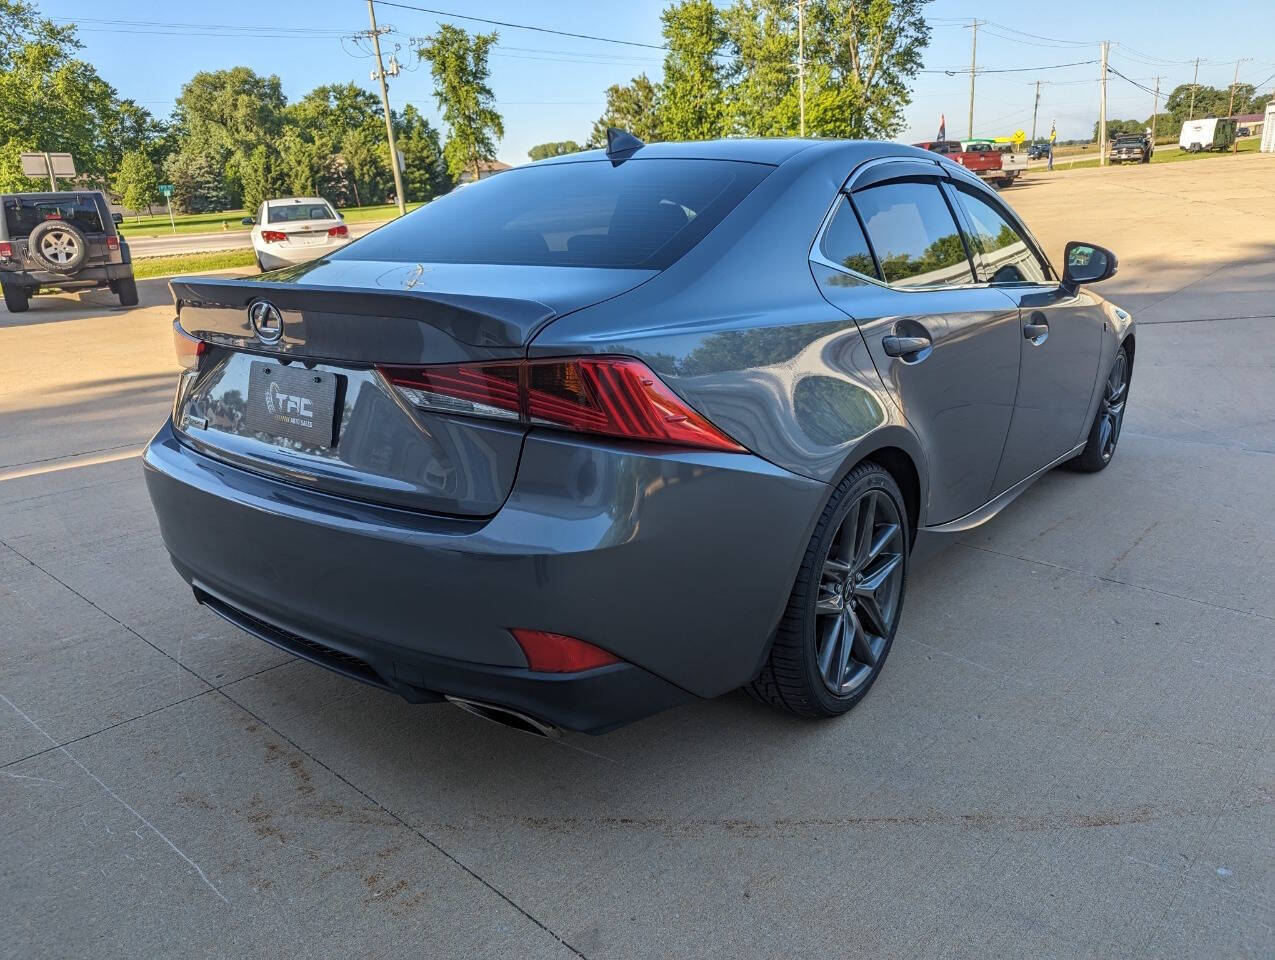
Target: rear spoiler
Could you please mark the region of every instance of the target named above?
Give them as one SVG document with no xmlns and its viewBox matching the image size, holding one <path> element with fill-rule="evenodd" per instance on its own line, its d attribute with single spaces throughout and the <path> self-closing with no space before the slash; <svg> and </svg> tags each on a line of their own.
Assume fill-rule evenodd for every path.
<svg viewBox="0 0 1275 960">
<path fill-rule="evenodd" d="M 169 281 L 181 328 L 206 342 L 259 351 L 265 343 L 271 353 L 292 354 L 308 358 L 363 363 L 446 363 L 520 355 L 534 331 L 556 315 L 554 310 L 537 300 L 448 293 L 412 288 L 377 289 L 301 284 L 294 281 L 227 277 L 180 277 Z M 249 318 L 248 306 L 263 299 L 276 306 L 283 319 L 283 336 L 269 344 L 258 336 Z"/>
</svg>

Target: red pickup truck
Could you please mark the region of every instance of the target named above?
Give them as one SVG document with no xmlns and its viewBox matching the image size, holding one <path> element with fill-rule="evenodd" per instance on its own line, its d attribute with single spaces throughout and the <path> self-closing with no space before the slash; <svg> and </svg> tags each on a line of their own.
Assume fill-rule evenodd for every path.
<svg viewBox="0 0 1275 960">
<path fill-rule="evenodd" d="M 944 155 L 984 179 L 1006 186 L 1013 182 L 1021 171 L 1017 166 L 1012 170 L 1004 170 L 1003 165 L 1003 153 L 990 143 L 972 143 L 969 150 L 963 149 L 961 141 L 928 141 L 915 143 L 914 146 Z"/>
</svg>

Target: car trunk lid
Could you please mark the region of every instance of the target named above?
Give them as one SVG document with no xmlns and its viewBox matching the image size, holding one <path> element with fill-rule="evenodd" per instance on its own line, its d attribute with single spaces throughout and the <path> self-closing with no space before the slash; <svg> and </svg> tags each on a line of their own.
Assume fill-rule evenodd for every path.
<svg viewBox="0 0 1275 960">
<path fill-rule="evenodd" d="M 480 517 L 497 511 L 512 487 L 526 427 L 517 422 L 503 423 L 413 408 L 385 380 L 376 366 L 446 364 L 519 358 L 536 332 L 551 319 L 629 290 L 654 274 L 649 270 L 450 264 L 435 265 L 323 260 L 259 278 L 199 277 L 172 280 L 180 328 L 210 345 L 198 369 L 182 377 L 173 421 L 189 443 L 218 458 L 329 493 L 450 515 Z"/>
</svg>

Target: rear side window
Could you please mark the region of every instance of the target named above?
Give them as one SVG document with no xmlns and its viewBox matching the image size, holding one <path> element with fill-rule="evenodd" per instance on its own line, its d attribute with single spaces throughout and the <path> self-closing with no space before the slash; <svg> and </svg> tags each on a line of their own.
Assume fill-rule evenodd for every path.
<svg viewBox="0 0 1275 960">
<path fill-rule="evenodd" d="M 847 198 L 843 197 L 839 200 L 837 209 L 821 243 L 821 253 L 830 261 L 862 275 L 879 279 L 879 275 L 864 233 L 857 217 Z"/>
<path fill-rule="evenodd" d="M 966 285 L 973 281 L 972 269 L 955 220 L 938 186 L 928 182 L 893 182 L 869 188 L 855 194 L 854 199 L 887 282 L 898 287 Z"/>
<path fill-rule="evenodd" d="M 29 236 L 32 230 L 41 223 L 48 220 L 63 221 L 75 226 L 85 233 L 101 233 L 105 231 L 94 196 L 70 195 L 64 197 L 33 198 L 13 197 L 4 199 L 4 215 L 9 239 L 23 239 Z"/>
<path fill-rule="evenodd" d="M 1046 282 L 1046 274 L 1039 260 L 1019 231 L 988 202 L 968 191 L 961 189 L 956 193 L 972 225 L 971 244 L 979 255 L 984 281 L 999 285 L 1041 284 Z"/>
<path fill-rule="evenodd" d="M 657 269 L 669 267 L 716 226 L 774 167 L 746 162 L 681 159 L 633 159 L 615 166 L 604 160 L 532 166 L 506 172 L 460 188 L 352 243 L 332 258 L 411 262 L 482 263 Z"/>
<path fill-rule="evenodd" d="M 327 205 L 321 204 L 295 204 L 272 206 L 267 207 L 268 223 L 285 223 L 299 221 L 337 219 L 335 215 Z"/>
</svg>

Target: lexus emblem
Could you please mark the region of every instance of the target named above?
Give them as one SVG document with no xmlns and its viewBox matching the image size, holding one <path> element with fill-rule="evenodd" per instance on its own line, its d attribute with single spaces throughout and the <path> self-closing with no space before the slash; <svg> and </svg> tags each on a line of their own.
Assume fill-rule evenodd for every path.
<svg viewBox="0 0 1275 960">
<path fill-rule="evenodd" d="M 248 308 L 248 316 L 252 327 L 259 340 L 264 343 L 274 343 L 281 339 L 283 332 L 283 323 L 280 310 L 267 300 L 259 300 L 252 303 Z"/>
</svg>

